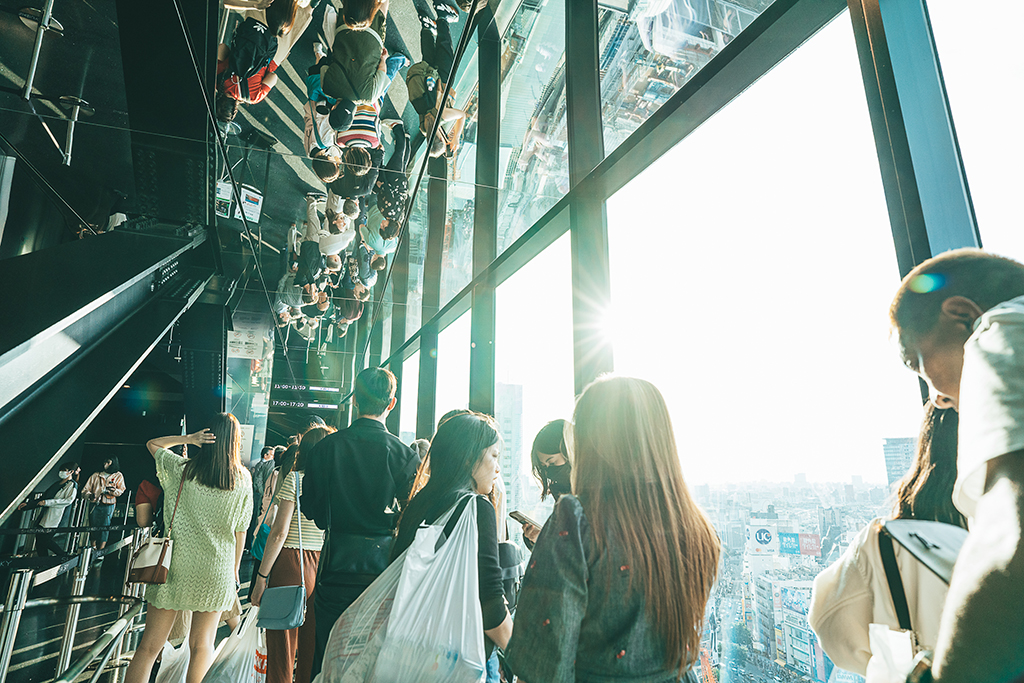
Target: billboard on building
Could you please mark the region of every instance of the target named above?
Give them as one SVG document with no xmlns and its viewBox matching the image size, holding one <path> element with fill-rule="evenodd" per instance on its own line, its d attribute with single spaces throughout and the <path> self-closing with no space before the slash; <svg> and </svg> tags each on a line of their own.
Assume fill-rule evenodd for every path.
<svg viewBox="0 0 1024 683">
<path fill-rule="evenodd" d="M 780 554 L 797 555 L 801 554 L 801 549 L 799 537 L 799 534 L 793 533 L 778 533 L 779 538 Z"/>
<path fill-rule="evenodd" d="M 775 524 L 751 524 L 747 526 L 747 549 L 749 553 L 755 554 L 778 554 L 779 550 L 779 540 Z"/>
<path fill-rule="evenodd" d="M 810 600 L 811 592 L 811 588 L 800 588 L 789 586 L 783 586 L 781 589 L 781 597 L 783 610 L 792 612 L 806 617 Z"/>
<path fill-rule="evenodd" d="M 799 534 L 799 547 L 801 555 L 807 555 L 819 557 L 821 553 L 821 542 L 819 534 Z"/>
</svg>

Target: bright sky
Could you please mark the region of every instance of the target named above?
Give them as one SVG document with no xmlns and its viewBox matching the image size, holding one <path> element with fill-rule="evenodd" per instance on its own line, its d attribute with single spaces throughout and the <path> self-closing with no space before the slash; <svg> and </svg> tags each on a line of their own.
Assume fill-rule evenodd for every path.
<svg viewBox="0 0 1024 683">
<path fill-rule="evenodd" d="M 612 259 L 613 307 L 608 326 L 617 372 L 650 378 L 667 397 L 689 484 L 789 480 L 803 472 L 812 481 L 846 481 L 858 474 L 867 482 L 885 483 L 882 443 L 885 438 L 917 435 L 921 402 L 916 378 L 902 367 L 888 338 L 887 307 L 900 281 L 849 16 L 845 13 L 607 202 Z M 497 289 L 496 381 L 524 385 L 523 428 L 525 447 L 547 420 L 570 416 L 573 405 L 569 235 L 563 237 Z M 1005 159 L 1024 159 L 1024 129 L 1011 118 L 1022 109 L 1020 89 L 1006 88 L 1005 72 L 971 69 L 974 60 L 945 61 L 943 66 L 983 239 L 989 250 L 1024 259 L 1024 230 L 1014 202 L 1024 181 L 1019 163 L 1007 170 Z M 468 314 L 442 333 L 439 345 L 439 414 L 466 401 L 462 385 L 468 383 Z M 961 33 L 958 6 L 942 0 L 929 3 L 939 49 Z M 986 58 L 1022 70 L 1010 44 L 986 40 Z M 1019 16 L 1009 26 L 1024 24 L 1024 6 L 1000 5 Z M 414 381 L 415 356 L 406 362 L 406 382 Z M 461 388 L 447 392 L 446 377 Z M 403 424 L 415 414 L 403 409 Z"/>
<path fill-rule="evenodd" d="M 921 418 L 917 380 L 900 365 L 887 338 L 886 309 L 899 278 L 850 21 L 844 14 L 607 202 L 613 273 L 615 370 L 648 378 L 660 387 L 669 403 L 689 483 L 766 480 L 791 481 L 795 473 L 806 473 L 811 481 L 850 481 L 851 475 L 862 475 L 866 481 L 885 482 L 882 438 L 915 435 Z"/>
</svg>

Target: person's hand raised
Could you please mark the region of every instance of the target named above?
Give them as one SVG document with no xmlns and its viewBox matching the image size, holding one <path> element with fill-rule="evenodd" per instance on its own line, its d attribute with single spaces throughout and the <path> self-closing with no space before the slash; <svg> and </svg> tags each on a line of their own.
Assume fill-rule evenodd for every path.
<svg viewBox="0 0 1024 683">
<path fill-rule="evenodd" d="M 217 439 L 208 428 L 187 436 L 187 443 L 190 445 L 194 445 L 201 448 L 204 445 L 214 443 Z"/>
</svg>

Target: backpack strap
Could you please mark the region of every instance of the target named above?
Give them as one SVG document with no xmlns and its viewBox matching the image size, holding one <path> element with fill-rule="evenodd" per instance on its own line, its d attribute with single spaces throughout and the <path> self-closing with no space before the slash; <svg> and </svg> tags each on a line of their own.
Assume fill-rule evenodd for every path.
<svg viewBox="0 0 1024 683">
<path fill-rule="evenodd" d="M 889 532 L 885 529 L 884 525 L 880 525 L 878 533 L 878 539 L 880 554 L 896 615 L 901 629 L 912 632 L 912 628 L 909 609 L 899 569 L 894 552 L 893 540 Z"/>
</svg>

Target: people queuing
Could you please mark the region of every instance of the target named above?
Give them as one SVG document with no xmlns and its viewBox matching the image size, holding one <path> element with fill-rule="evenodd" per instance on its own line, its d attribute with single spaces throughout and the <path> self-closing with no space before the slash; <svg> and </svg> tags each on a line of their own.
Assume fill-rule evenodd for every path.
<svg viewBox="0 0 1024 683">
<path fill-rule="evenodd" d="M 348 428 L 327 436 L 308 453 L 301 505 L 304 513 L 329 535 L 322 553 L 314 601 L 316 615 L 316 643 L 311 673 L 314 678 L 320 670 L 331 629 L 338 618 L 387 567 L 402 503 L 408 499 L 420 461 L 418 454 L 385 428 L 385 421 L 396 402 L 397 380 L 389 370 L 369 367 L 356 376 L 352 408 L 356 418 Z"/>
<path fill-rule="evenodd" d="M 154 458 L 159 482 L 164 491 L 164 517 L 167 528 L 166 535 L 175 543 L 166 583 L 146 586 L 146 600 L 148 604 L 144 634 L 126 673 L 127 683 L 144 683 L 149 680 L 152 668 L 182 610 L 191 611 L 191 625 L 188 633 L 190 654 L 187 682 L 200 682 L 213 661 L 216 629 L 222 613 L 233 609 L 237 602 L 238 572 L 252 511 L 252 486 L 250 474 L 240 461 L 241 427 L 234 415 L 221 413 L 212 418 L 210 427 L 189 435 L 161 437 L 148 441 L 147 447 Z M 167 449 L 180 443 L 197 447 L 186 460 Z"/>
<path fill-rule="evenodd" d="M 83 488 L 82 493 L 85 498 L 94 503 L 90 518 L 92 525 L 102 527 L 110 526 L 117 499 L 127 490 L 124 478 L 120 471 L 119 461 L 115 455 L 104 459 L 102 470 L 92 474 Z M 109 533 L 105 531 L 93 533 L 93 544 L 96 549 L 102 549 L 106 546 Z"/>
<path fill-rule="evenodd" d="M 41 528 L 55 528 L 60 526 L 65 512 L 77 498 L 78 490 L 77 478 L 81 470 L 76 462 L 64 462 L 58 472 L 58 480 L 46 489 L 39 499 L 22 502 L 17 509 L 40 508 L 34 521 L 34 525 Z M 58 544 L 53 534 L 37 534 L 36 539 L 36 553 L 41 556 L 46 556 L 50 553 L 62 558 L 67 556 L 65 549 Z"/>
<path fill-rule="evenodd" d="M 316 615 L 314 603 L 317 571 L 323 542 L 323 532 L 303 513 L 297 512 L 296 507 L 304 478 L 307 455 L 322 439 L 337 430 L 324 426 L 312 426 L 302 435 L 293 465 L 284 477 L 280 478 L 277 513 L 268 538 L 262 559 L 254 575 L 251 603 L 258 606 L 264 592 L 268 587 L 297 585 L 304 580 L 307 597 L 305 619 L 301 627 L 285 631 L 267 630 L 267 683 L 292 683 L 309 683 L 312 679 L 311 672 L 316 640 Z"/>
</svg>

